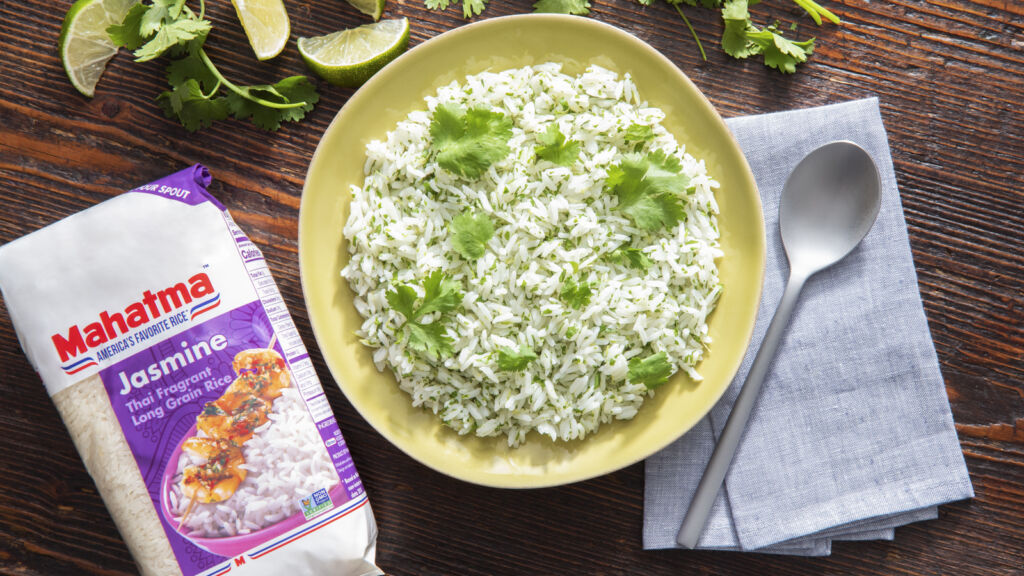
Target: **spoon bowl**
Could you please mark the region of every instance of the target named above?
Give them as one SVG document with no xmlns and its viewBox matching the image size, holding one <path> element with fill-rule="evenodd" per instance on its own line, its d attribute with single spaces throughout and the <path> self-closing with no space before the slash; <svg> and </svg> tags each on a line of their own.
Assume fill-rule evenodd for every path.
<svg viewBox="0 0 1024 576">
<path fill-rule="evenodd" d="M 781 237 L 792 269 L 799 264 L 809 274 L 833 264 L 847 255 L 867 233 L 877 216 L 880 204 L 880 178 L 874 163 L 866 151 L 858 145 L 848 141 L 837 141 L 825 145 L 808 154 L 795 168 L 786 183 L 781 196 L 780 209 L 780 225 Z"/>
</svg>

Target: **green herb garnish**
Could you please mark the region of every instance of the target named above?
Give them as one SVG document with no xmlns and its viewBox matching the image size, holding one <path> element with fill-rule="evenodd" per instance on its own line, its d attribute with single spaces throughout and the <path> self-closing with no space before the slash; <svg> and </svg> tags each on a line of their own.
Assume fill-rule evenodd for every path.
<svg viewBox="0 0 1024 576">
<path fill-rule="evenodd" d="M 537 356 L 532 349 L 521 343 L 518 350 L 508 347 L 503 347 L 499 349 L 497 365 L 500 371 L 510 371 L 515 372 L 524 370 Z"/>
<path fill-rule="evenodd" d="M 798 42 L 791 41 L 783 37 L 775 25 L 760 30 L 752 23 L 748 10 L 748 0 L 731 0 L 722 7 L 722 16 L 725 26 L 722 38 L 722 46 L 727 53 L 736 58 L 745 58 L 756 55 L 763 55 L 766 65 L 775 68 L 784 73 L 795 73 L 797 65 L 806 61 L 808 56 L 813 52 L 814 39 Z"/>
<path fill-rule="evenodd" d="M 486 8 L 487 0 L 462 0 L 462 5 L 464 18 L 468 19 L 480 14 Z M 425 8 L 432 10 L 446 10 L 454 0 L 425 0 Z"/>
<path fill-rule="evenodd" d="M 625 155 L 618 165 L 609 168 L 605 187 L 618 197 L 618 207 L 640 228 L 647 230 L 657 230 L 663 227 L 673 227 L 685 218 L 685 211 L 680 196 L 689 184 L 689 178 L 681 172 L 682 168 L 678 159 L 659 150 L 643 155 L 634 153 Z"/>
<path fill-rule="evenodd" d="M 430 127 L 431 142 L 430 149 L 436 152 L 436 159 L 439 165 L 449 172 L 473 179 L 478 178 L 492 164 L 504 158 L 509 152 L 508 142 L 512 132 L 512 121 L 500 112 L 494 112 L 483 107 L 476 107 L 466 110 L 452 104 L 437 104 Z"/>
<path fill-rule="evenodd" d="M 578 283 L 573 277 L 568 277 L 563 280 L 563 284 L 560 293 L 562 300 L 573 309 L 579 309 L 587 305 L 590 301 L 592 294 L 592 285 L 588 282 Z"/>
<path fill-rule="evenodd" d="M 652 262 L 648 256 L 644 252 L 639 249 L 631 247 L 621 247 L 610 253 L 608 258 L 613 262 L 620 263 L 634 269 L 645 271 L 651 266 Z"/>
<path fill-rule="evenodd" d="M 185 0 L 154 0 L 149 4 L 138 3 L 131 7 L 121 24 L 108 27 L 107 34 L 115 45 L 132 50 L 137 62 L 149 61 L 166 54 L 176 58 L 168 65 L 167 76 L 171 89 L 160 94 L 158 100 L 167 117 L 178 120 L 187 130 L 194 131 L 231 116 L 240 119 L 250 119 L 258 126 L 267 130 L 276 130 L 283 121 L 300 121 L 319 99 L 314 86 L 305 76 L 293 76 L 271 85 L 239 86 L 227 80 L 212 62 L 202 46 L 213 25 L 204 18 L 205 6 L 201 0 L 198 14 L 187 6 Z"/>
<path fill-rule="evenodd" d="M 454 250 L 468 260 L 475 260 L 481 257 L 485 251 L 486 244 L 494 234 L 494 228 L 488 216 L 483 213 L 475 215 L 467 211 L 453 219 L 449 226 L 451 233 L 451 240 Z"/>
<path fill-rule="evenodd" d="M 653 389 L 665 383 L 675 372 L 668 360 L 665 352 L 660 352 L 642 359 L 635 357 L 629 360 L 627 377 L 631 383 L 642 384 L 648 389 Z"/>
<path fill-rule="evenodd" d="M 538 158 L 563 166 L 570 166 L 576 162 L 580 149 L 580 143 L 574 140 L 567 141 L 565 136 L 561 132 L 556 123 L 548 125 L 547 131 L 536 138 L 539 145 L 536 149 L 536 154 Z"/>
<path fill-rule="evenodd" d="M 586 0 L 541 0 L 533 4 L 534 12 L 539 13 L 557 13 L 579 15 L 585 15 L 589 14 L 590 3 Z"/>
<path fill-rule="evenodd" d="M 386 299 L 393 309 L 405 316 L 405 321 L 398 329 L 405 328 L 409 348 L 417 352 L 426 354 L 432 361 L 452 354 L 452 338 L 447 335 L 444 323 L 449 313 L 461 305 L 462 296 L 461 283 L 448 278 L 442 271 L 435 270 L 422 283 L 424 295 L 420 304 L 416 306 L 417 296 L 415 289 L 408 284 L 396 285 L 393 289 L 386 292 Z M 425 324 L 421 322 L 422 317 L 433 313 L 438 313 L 431 323 Z"/>
</svg>

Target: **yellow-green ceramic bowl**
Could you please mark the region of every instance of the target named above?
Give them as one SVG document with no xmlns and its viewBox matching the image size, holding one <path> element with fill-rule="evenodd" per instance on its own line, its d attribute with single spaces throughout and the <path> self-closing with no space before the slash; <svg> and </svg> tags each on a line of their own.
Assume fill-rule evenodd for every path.
<svg viewBox="0 0 1024 576">
<path fill-rule="evenodd" d="M 660 53 L 630 34 L 589 18 L 555 15 L 522 15 L 485 20 L 447 32 L 409 51 L 382 70 L 349 99 L 324 134 L 309 167 L 300 207 L 299 252 L 302 285 L 314 334 L 334 378 L 358 412 L 387 439 L 421 463 L 458 479 L 489 486 L 523 488 L 559 485 L 606 474 L 642 460 L 680 437 L 711 409 L 732 380 L 750 339 L 761 291 L 765 254 L 763 217 L 754 179 L 740 150 L 717 112 L 685 75 Z M 592 63 L 633 77 L 642 99 L 666 111 L 665 125 L 694 157 L 705 160 L 709 174 L 722 184 L 717 194 L 723 258 L 718 261 L 724 292 L 708 324 L 713 341 L 699 369 L 705 379 L 697 385 L 679 374 L 647 400 L 634 420 L 606 424 L 582 441 L 555 443 L 532 432 L 523 446 L 509 449 L 505 437 L 485 438 L 457 435 L 428 410 L 412 407 L 410 397 L 399 389 L 391 371 L 377 372 L 370 352 L 354 335 L 362 321 L 353 304 L 353 294 L 338 273 L 348 260 L 348 246 L 341 233 L 349 212 L 350 186 L 362 184 L 366 144 L 381 138 L 412 110 L 426 108 L 423 99 L 441 86 L 475 73 L 549 62 L 562 62 L 564 71 L 575 75 Z"/>
</svg>

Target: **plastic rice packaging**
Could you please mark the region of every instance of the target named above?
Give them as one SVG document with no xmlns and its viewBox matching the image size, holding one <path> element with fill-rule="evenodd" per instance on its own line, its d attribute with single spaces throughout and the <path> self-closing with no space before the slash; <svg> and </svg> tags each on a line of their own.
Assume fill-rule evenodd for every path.
<svg viewBox="0 0 1024 576">
<path fill-rule="evenodd" d="M 261 253 L 207 189 L 211 179 L 206 168 L 198 165 L 118 196 L 0 247 L 0 288 L 26 356 L 41 377 L 120 532 L 144 576 L 243 575 L 349 575 L 382 574 L 375 565 L 376 525 L 363 486 L 309 357 Z"/>
</svg>

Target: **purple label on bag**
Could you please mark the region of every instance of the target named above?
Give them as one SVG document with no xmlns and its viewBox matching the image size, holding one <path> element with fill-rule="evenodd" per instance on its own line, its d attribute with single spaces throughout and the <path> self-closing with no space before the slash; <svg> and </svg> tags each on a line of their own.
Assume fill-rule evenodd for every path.
<svg viewBox="0 0 1024 576">
<path fill-rule="evenodd" d="M 209 201 L 223 211 L 225 207 L 205 190 L 213 180 L 208 169 L 201 165 L 197 164 L 148 184 L 134 188 L 130 192 L 150 194 L 170 199 L 193 206 Z"/>
<path fill-rule="evenodd" d="M 132 335 L 133 344 L 146 349 L 100 371 L 100 376 L 179 563 L 186 575 L 206 573 L 249 551 L 362 494 L 362 486 L 324 394 L 304 353 L 289 360 L 260 301 L 253 301 L 162 340 L 159 331 L 143 330 Z"/>
</svg>

